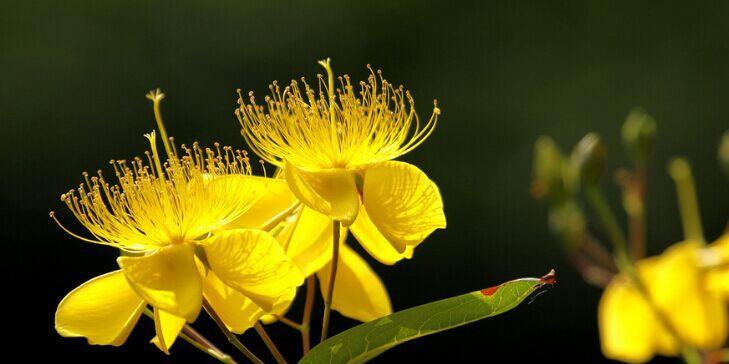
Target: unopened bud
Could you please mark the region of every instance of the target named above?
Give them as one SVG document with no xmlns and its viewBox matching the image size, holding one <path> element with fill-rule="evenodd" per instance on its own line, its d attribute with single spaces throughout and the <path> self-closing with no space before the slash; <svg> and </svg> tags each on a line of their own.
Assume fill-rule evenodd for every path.
<svg viewBox="0 0 729 364">
<path fill-rule="evenodd" d="M 533 180 L 532 191 L 534 196 L 539 199 L 543 197 L 547 197 L 551 199 L 558 199 L 566 194 L 565 184 L 563 175 L 563 171 L 565 166 L 565 158 L 552 138 L 545 136 L 541 136 L 535 143 L 534 149 L 533 170 Z"/>
<path fill-rule="evenodd" d="M 622 130 L 622 138 L 628 153 L 633 160 L 638 164 L 642 164 L 646 162 L 653 149 L 657 130 L 655 120 L 642 109 L 635 109 L 630 112 L 623 125 Z"/>
<path fill-rule="evenodd" d="M 574 250 L 580 247 L 586 224 L 583 212 L 579 205 L 572 199 L 567 199 L 561 203 L 556 204 L 550 207 L 548 215 L 548 224 L 552 233 L 560 238 L 565 244 L 568 250 Z"/>
<path fill-rule="evenodd" d="M 572 166 L 579 177 L 582 184 L 588 186 L 596 184 L 604 173 L 606 167 L 607 151 L 598 134 L 594 133 L 587 133 L 578 143 L 573 150 L 570 159 Z"/>
<path fill-rule="evenodd" d="M 719 148 L 718 153 L 718 157 L 720 165 L 723 169 L 728 178 L 729 176 L 729 129 L 723 135 Z"/>
</svg>

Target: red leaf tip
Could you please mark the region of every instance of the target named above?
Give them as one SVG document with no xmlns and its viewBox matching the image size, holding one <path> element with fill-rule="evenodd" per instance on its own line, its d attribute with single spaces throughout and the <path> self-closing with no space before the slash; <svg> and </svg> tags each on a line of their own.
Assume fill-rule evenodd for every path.
<svg viewBox="0 0 729 364">
<path fill-rule="evenodd" d="M 556 283 L 556 273 L 554 269 L 551 269 L 547 274 L 538 279 L 541 284 L 547 284 L 552 285 Z M 494 286 L 483 289 L 479 292 L 485 296 L 491 296 L 499 290 L 504 284 L 501 284 Z M 507 283 L 515 281 L 519 281 L 517 280 L 508 281 Z M 534 278 L 529 278 L 532 279 Z"/>
<path fill-rule="evenodd" d="M 556 273 L 554 269 L 551 269 L 548 273 L 540 278 L 540 281 L 545 284 L 549 284 L 552 285 L 556 283 Z"/>
</svg>

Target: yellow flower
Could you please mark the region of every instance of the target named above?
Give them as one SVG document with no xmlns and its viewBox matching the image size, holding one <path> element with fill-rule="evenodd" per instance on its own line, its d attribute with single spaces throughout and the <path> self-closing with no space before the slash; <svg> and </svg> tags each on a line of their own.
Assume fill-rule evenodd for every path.
<svg viewBox="0 0 729 364">
<path fill-rule="evenodd" d="M 63 229 L 81 240 L 120 248 L 123 255 L 116 260 L 121 269 L 95 278 L 81 285 L 66 296 L 58 306 L 55 322 L 56 330 L 64 337 L 86 337 L 91 344 L 122 345 L 147 304 L 154 307 L 156 336 L 152 341 L 166 353 L 185 323 L 194 321 L 201 309 L 203 292 L 210 293 L 210 301 L 219 305 L 227 289 L 238 292 L 266 311 L 274 309 L 278 302 L 292 296 L 303 280 L 302 275 L 271 235 L 258 229 L 236 229 L 210 234 L 237 218 L 253 205 L 262 192 L 250 174 L 251 169 L 245 153 L 228 148 L 202 149 L 196 144 L 179 156 L 172 145 L 165 143 L 168 159 L 164 164 L 158 155 L 154 132 L 148 135 L 152 152 L 147 154 L 148 164 L 139 159 L 113 162 L 119 184 L 111 186 L 102 175 L 90 178 L 85 173 L 85 184 L 63 195 L 62 199 L 77 219 L 95 238 L 85 238 L 70 232 L 56 220 Z M 209 292 L 222 292 L 216 298 Z"/>
<path fill-rule="evenodd" d="M 727 232 L 715 242 L 707 247 L 701 256 L 704 266 L 713 267 L 713 269 L 708 269 L 707 273 L 707 285 L 709 290 L 721 295 L 729 302 L 729 232 Z"/>
<path fill-rule="evenodd" d="M 307 277 L 315 273 L 320 281 L 320 287 L 323 296 L 329 280 L 333 246 L 331 234 L 333 224 L 330 218 L 300 204 L 283 179 L 270 179 L 258 178 L 256 182 L 266 186 L 265 192 L 249 210 L 224 228 L 259 228 L 267 226 L 291 259 Z M 340 238 L 341 247 L 332 307 L 346 317 L 366 322 L 392 313 L 390 299 L 384 284 L 364 259 L 345 244 L 347 230 L 342 228 Z M 213 300 L 211 296 L 219 293 L 206 291 L 205 295 L 228 327 L 235 332 L 242 332 L 253 325 L 258 318 L 267 323 L 274 321 L 273 317 L 257 307 L 246 297 L 235 291 L 228 290 L 222 294 L 229 298 L 225 300 Z M 294 298 L 293 294 L 278 305 L 271 314 L 285 314 Z M 275 226 L 270 226 L 272 221 L 279 221 Z"/>
<path fill-rule="evenodd" d="M 322 78 L 317 92 L 302 80 L 302 87 L 296 80 L 283 90 L 275 83 L 271 87 L 272 95 L 265 97 L 265 106 L 257 105 L 252 93 L 248 105 L 241 96 L 236 114 L 242 126 L 242 134 L 253 151 L 266 161 L 283 169 L 289 186 L 298 199 L 306 206 L 348 227 L 366 250 L 375 258 L 384 264 L 393 264 L 403 258 L 411 258 L 414 248 L 436 229 L 445 228 L 446 224 L 441 196 L 437 186 L 418 168 L 408 163 L 392 160 L 411 151 L 426 140 L 435 128 L 440 110 L 435 106 L 431 118 L 422 124 L 415 111 L 413 98 L 401 87 L 395 88 L 379 74 L 372 73 L 367 82 L 360 82 L 357 91 L 347 75 L 339 78 L 339 87 L 335 92 L 332 72 L 328 60 L 320 62 L 328 72 L 328 86 Z"/>
<path fill-rule="evenodd" d="M 669 248 L 659 256 L 647 258 L 637 262 L 636 269 L 654 304 L 676 330 L 681 341 L 687 345 L 706 350 L 719 348 L 727 338 L 727 314 L 726 300 L 721 295 L 729 292 L 726 285 L 720 290 L 711 289 L 706 271 L 702 262 L 706 251 L 698 241 L 684 241 Z M 680 344 L 666 329 L 654 313 L 653 309 L 628 277 L 619 274 L 607 287 L 599 303 L 598 314 L 602 350 L 606 357 L 627 362 L 646 362 L 656 354 L 675 356 L 681 352 Z"/>
</svg>

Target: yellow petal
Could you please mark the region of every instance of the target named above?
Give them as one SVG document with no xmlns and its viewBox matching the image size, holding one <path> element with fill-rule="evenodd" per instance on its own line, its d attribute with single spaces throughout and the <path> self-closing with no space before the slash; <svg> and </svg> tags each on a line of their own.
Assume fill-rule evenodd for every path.
<svg viewBox="0 0 729 364">
<path fill-rule="evenodd" d="M 55 329 L 63 337 L 87 337 L 89 344 L 118 346 L 124 343 L 145 308 L 145 302 L 130 288 L 122 271 L 115 271 L 89 280 L 69 293 L 60 303 L 55 314 Z"/>
<path fill-rule="evenodd" d="M 275 239 L 269 234 L 261 230 L 245 229 L 232 229 L 215 235 L 209 239 L 205 246 L 205 250 L 210 266 L 221 281 L 245 295 L 266 311 L 270 311 L 280 299 L 289 295 L 304 281 L 303 273 L 295 266 Z"/>
<path fill-rule="evenodd" d="M 202 293 L 201 280 L 193 258 L 194 247 L 190 244 L 184 243 L 166 246 L 149 255 L 141 257 L 120 257 L 116 260 L 124 272 L 133 289 L 153 307 L 164 310 L 174 315 L 185 318 L 189 322 L 193 322 L 199 313 L 202 302 Z"/>
<path fill-rule="evenodd" d="M 404 258 L 411 259 L 414 251 L 414 246 L 408 245 L 403 253 L 399 253 L 382 233 L 378 230 L 369 217 L 366 211 L 366 206 L 360 210 L 358 217 L 355 222 L 350 228 L 353 234 L 367 252 L 373 257 L 381 263 L 389 265 L 394 264 Z"/>
<path fill-rule="evenodd" d="M 729 261 L 729 232 L 722 235 L 719 239 L 710 245 L 710 247 L 716 250 L 720 257 L 721 261 Z"/>
<path fill-rule="evenodd" d="M 256 202 L 251 205 L 249 209 L 235 220 L 226 226 L 226 229 L 237 228 L 260 228 L 279 214 L 287 210 L 297 203 L 296 198 L 290 190 L 285 180 L 252 176 L 248 176 L 257 191 L 262 191 L 261 195 Z"/>
<path fill-rule="evenodd" d="M 154 311 L 154 315 L 156 335 L 151 342 L 157 346 L 162 351 L 169 354 L 169 349 L 175 341 L 185 324 L 185 319 L 171 314 L 163 310 L 155 308 Z"/>
<path fill-rule="evenodd" d="M 287 253 L 298 267 L 308 276 L 323 268 L 332 259 L 333 224 L 330 218 L 309 208 L 305 207 L 302 211 L 297 221 L 294 222 L 294 230 L 287 243 L 286 249 Z M 340 229 L 340 241 L 346 240 L 347 229 Z"/>
<path fill-rule="evenodd" d="M 688 344 L 703 349 L 715 349 L 720 347 L 727 337 L 727 318 L 726 309 L 722 300 L 719 295 L 708 291 L 704 285 L 703 276 L 699 269 L 699 255 L 701 244 L 693 242 L 682 242 L 672 246 L 659 256 L 640 261 L 636 267 L 653 300 L 663 311 L 680 335 L 682 340 Z"/>
<path fill-rule="evenodd" d="M 210 271 L 203 282 L 203 294 L 213 309 L 220 317 L 229 330 L 235 333 L 240 334 L 252 327 L 255 323 L 264 313 L 262 309 L 241 293 L 237 291 L 225 284 L 216 276 L 214 272 Z"/>
<path fill-rule="evenodd" d="M 706 272 L 706 286 L 708 290 L 716 294 L 723 296 L 725 300 L 729 300 L 729 233 L 726 233 L 715 242 L 708 246 L 704 253 L 704 257 L 708 264 L 713 267 Z"/>
<path fill-rule="evenodd" d="M 633 363 L 648 362 L 655 354 L 655 347 L 654 336 L 657 329 L 657 323 L 649 306 L 640 294 L 625 277 L 617 276 L 606 288 L 600 300 L 598 308 L 598 317 L 600 340 L 603 353 L 607 358 Z"/>
<path fill-rule="evenodd" d="M 416 246 L 436 229 L 445 228 L 446 223 L 441 196 L 437 186 L 418 168 L 407 163 L 395 161 L 390 161 L 377 164 L 367 169 L 364 179 L 363 194 L 363 204 L 372 222 L 383 236 L 388 240 L 399 253 L 404 253 L 407 246 Z"/>
<path fill-rule="evenodd" d="M 349 226 L 356 218 L 360 205 L 360 201 L 356 186 L 354 173 L 344 169 L 330 169 L 313 172 L 301 170 L 292 165 L 287 163 L 285 169 L 285 177 L 291 190 L 303 204 L 337 221 L 341 221 L 344 226 Z"/>
<path fill-rule="evenodd" d="M 339 264 L 335 280 L 332 307 L 343 315 L 361 321 L 366 322 L 393 313 L 388 293 L 383 283 L 370 266 L 349 247 L 343 244 L 340 248 Z M 318 273 L 322 295 L 326 296 L 331 270 L 331 264 L 328 265 Z"/>
<path fill-rule="evenodd" d="M 290 291 L 289 294 L 281 298 L 272 309 L 269 313 L 264 315 L 260 317 L 261 322 L 265 324 L 270 324 L 277 321 L 276 315 L 282 316 L 286 314 L 290 308 L 296 295 L 296 291 Z"/>
<path fill-rule="evenodd" d="M 707 290 L 711 292 L 724 298 L 725 301 L 729 300 L 729 268 L 725 268 L 721 269 L 717 269 L 706 272 L 706 284 Z"/>
</svg>

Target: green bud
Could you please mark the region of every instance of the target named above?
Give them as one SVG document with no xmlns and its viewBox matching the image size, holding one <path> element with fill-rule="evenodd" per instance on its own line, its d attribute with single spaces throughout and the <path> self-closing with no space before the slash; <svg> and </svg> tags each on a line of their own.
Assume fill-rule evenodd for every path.
<svg viewBox="0 0 729 364">
<path fill-rule="evenodd" d="M 654 119 L 643 110 L 638 108 L 631 111 L 624 122 L 622 129 L 622 138 L 626 148 L 627 152 L 636 164 L 644 164 L 647 160 L 653 149 L 657 131 L 657 127 Z"/>
<path fill-rule="evenodd" d="M 551 232 L 562 240 L 568 250 L 573 250 L 578 249 L 582 242 L 581 237 L 584 233 L 586 223 L 583 211 L 574 199 L 570 198 L 562 202 L 551 206 L 548 212 L 548 224 Z"/>
<path fill-rule="evenodd" d="M 580 181 L 584 185 L 589 186 L 597 184 L 606 169 L 607 151 L 598 134 L 594 133 L 587 133 L 577 144 L 574 148 L 570 158 L 570 162 Z"/>
<path fill-rule="evenodd" d="M 552 138 L 545 136 L 541 136 L 535 143 L 534 149 L 533 170 L 533 187 L 532 192 L 536 198 L 547 197 L 551 199 L 558 199 L 565 194 L 565 185 L 563 176 L 563 172 L 565 165 L 565 158 Z"/>
<path fill-rule="evenodd" d="M 719 148 L 718 155 L 719 162 L 728 178 L 729 176 L 729 130 L 724 132 Z"/>
</svg>

